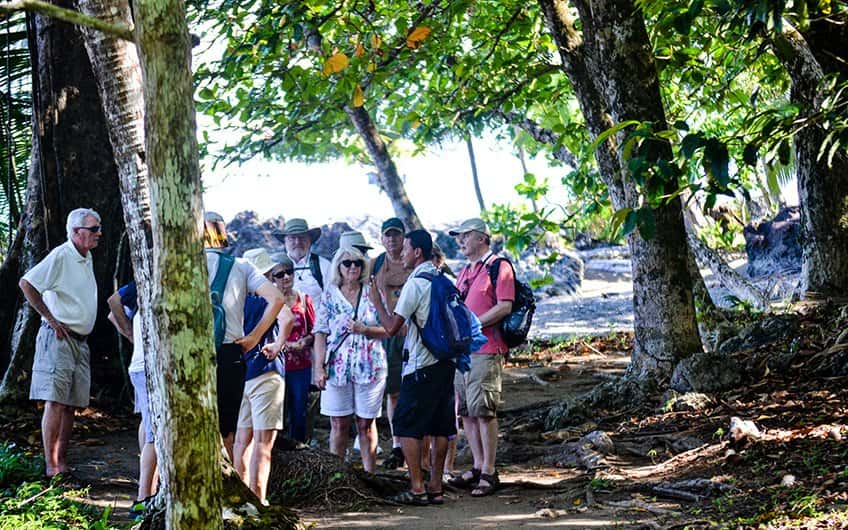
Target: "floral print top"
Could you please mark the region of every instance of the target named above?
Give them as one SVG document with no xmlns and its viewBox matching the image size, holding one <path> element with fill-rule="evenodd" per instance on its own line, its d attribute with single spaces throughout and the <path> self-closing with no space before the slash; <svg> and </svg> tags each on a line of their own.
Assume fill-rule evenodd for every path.
<svg viewBox="0 0 848 530">
<path fill-rule="evenodd" d="M 343 386 L 351 382 L 361 384 L 369 384 L 385 378 L 387 374 L 385 354 L 380 339 L 373 339 L 360 334 L 349 333 L 354 317 L 354 307 L 344 296 L 338 286 L 329 283 L 325 289 L 318 307 L 314 333 L 322 333 L 327 335 L 327 384 Z M 361 289 L 357 320 L 369 326 L 380 326 L 377 313 L 369 298 L 369 285 L 364 285 Z"/>
<path fill-rule="evenodd" d="M 291 309 L 294 319 L 293 327 L 289 335 L 286 340 L 289 342 L 295 342 L 304 337 L 312 334 L 316 316 L 311 295 L 301 293 L 296 303 Z M 310 368 L 311 364 L 312 346 L 297 352 L 287 351 L 285 355 L 285 366 L 286 372 Z"/>
</svg>

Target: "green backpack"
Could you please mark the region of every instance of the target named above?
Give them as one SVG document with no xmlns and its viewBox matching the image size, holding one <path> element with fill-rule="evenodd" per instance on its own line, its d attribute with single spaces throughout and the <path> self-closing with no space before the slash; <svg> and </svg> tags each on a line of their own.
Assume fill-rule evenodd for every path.
<svg viewBox="0 0 848 530">
<path fill-rule="evenodd" d="M 219 262 L 215 277 L 210 287 L 210 291 L 213 314 L 215 344 L 216 350 L 222 346 L 226 333 L 226 316 L 223 305 L 223 293 L 231 270 L 235 262 L 235 258 L 229 255 L 219 254 Z"/>
</svg>

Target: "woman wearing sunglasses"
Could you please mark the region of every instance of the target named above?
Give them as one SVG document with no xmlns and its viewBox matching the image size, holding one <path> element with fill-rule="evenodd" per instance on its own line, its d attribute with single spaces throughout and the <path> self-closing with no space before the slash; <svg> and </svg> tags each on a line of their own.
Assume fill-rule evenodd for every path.
<svg viewBox="0 0 848 530">
<path fill-rule="evenodd" d="M 312 297 L 294 289 L 294 263 L 284 252 L 271 257 L 277 264 L 271 272 L 271 277 L 274 284 L 283 294 L 286 307 L 290 308 L 293 315 L 293 326 L 282 347 L 285 358 L 285 417 L 288 423 L 287 437 L 305 443 L 309 389 L 311 381 L 313 330 L 315 322 L 315 312 Z"/>
<path fill-rule="evenodd" d="M 351 247 L 341 247 L 332 259 L 330 279 L 326 286 L 317 310 L 313 359 L 313 383 L 323 390 L 321 398 L 321 413 L 331 418 L 330 452 L 345 457 L 352 418 L 355 414 L 364 470 L 372 474 L 376 467 L 377 434 L 375 421 L 380 415 L 387 371 L 385 354 L 380 340 L 386 336 L 384 329 L 380 326 L 375 309 L 369 298 L 369 263 L 358 249 Z"/>
</svg>

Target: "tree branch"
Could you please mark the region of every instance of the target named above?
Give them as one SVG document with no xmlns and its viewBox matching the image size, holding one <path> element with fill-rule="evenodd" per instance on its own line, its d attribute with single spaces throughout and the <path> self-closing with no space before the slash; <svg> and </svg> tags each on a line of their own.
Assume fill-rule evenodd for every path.
<svg viewBox="0 0 848 530">
<path fill-rule="evenodd" d="M 99 19 L 87 16 L 75 11 L 57 6 L 41 0 L 17 0 L 9 2 L 0 2 L 0 13 L 9 14 L 19 11 L 25 11 L 42 14 L 71 24 L 92 28 L 131 42 L 135 42 L 133 28 L 124 25 L 110 24 Z"/>
</svg>

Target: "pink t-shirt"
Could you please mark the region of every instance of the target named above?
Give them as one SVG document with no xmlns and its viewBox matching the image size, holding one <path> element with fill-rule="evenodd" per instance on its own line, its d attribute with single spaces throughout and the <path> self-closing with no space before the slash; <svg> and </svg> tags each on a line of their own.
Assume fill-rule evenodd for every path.
<svg viewBox="0 0 848 530">
<path fill-rule="evenodd" d="M 482 260 L 467 264 L 460 272 L 457 279 L 457 286 L 465 301 L 467 307 L 479 317 L 488 311 L 500 301 L 514 301 L 515 295 L 514 275 L 511 267 L 505 263 L 500 263 L 496 283 L 493 287 L 486 265 L 490 264 L 496 256 L 489 254 Z M 508 348 L 502 337 L 498 323 L 483 328 L 483 332 L 488 341 L 476 354 L 500 354 L 508 352 Z"/>
</svg>

